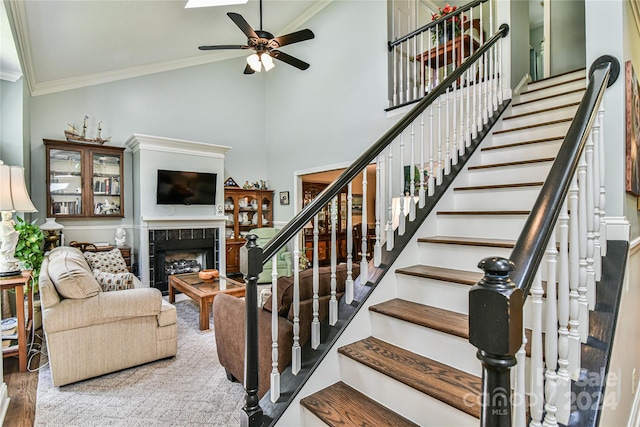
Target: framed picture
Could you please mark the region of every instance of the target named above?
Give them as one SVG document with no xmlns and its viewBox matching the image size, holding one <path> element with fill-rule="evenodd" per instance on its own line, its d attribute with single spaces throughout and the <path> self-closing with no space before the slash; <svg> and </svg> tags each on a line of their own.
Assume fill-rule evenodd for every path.
<svg viewBox="0 0 640 427">
<path fill-rule="evenodd" d="M 640 154 L 640 85 L 630 60 L 625 63 L 626 115 L 626 191 L 636 196 L 640 196 L 640 161 L 638 157 Z"/>
<path fill-rule="evenodd" d="M 352 195 L 352 214 L 355 215 L 362 215 L 363 207 L 363 196 L 361 195 L 354 195 L 356 194 Z"/>
<path fill-rule="evenodd" d="M 284 191 L 279 193 L 280 203 L 282 205 L 288 205 L 290 204 L 289 197 L 289 193 L 288 191 Z"/>
</svg>

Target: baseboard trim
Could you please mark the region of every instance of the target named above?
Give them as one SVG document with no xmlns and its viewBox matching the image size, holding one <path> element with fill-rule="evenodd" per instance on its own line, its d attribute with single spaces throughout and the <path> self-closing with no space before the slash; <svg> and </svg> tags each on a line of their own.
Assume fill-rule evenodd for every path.
<svg viewBox="0 0 640 427">
<path fill-rule="evenodd" d="M 630 231 L 630 224 L 626 218 L 627 217 L 605 217 L 606 227 L 606 236 L 607 240 L 620 240 L 629 241 Z"/>
<path fill-rule="evenodd" d="M 10 400 L 8 396 L 7 384 L 3 382 L 0 388 L 0 425 L 3 425 L 8 409 Z"/>
</svg>

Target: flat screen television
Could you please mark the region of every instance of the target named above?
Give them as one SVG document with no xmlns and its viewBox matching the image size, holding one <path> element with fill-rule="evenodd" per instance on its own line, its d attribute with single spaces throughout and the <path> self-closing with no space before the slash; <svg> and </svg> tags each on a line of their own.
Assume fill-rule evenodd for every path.
<svg viewBox="0 0 640 427">
<path fill-rule="evenodd" d="M 216 193 L 217 174 L 212 173 L 164 170 L 157 170 L 157 204 L 162 205 L 172 204 L 181 205 L 215 205 Z"/>
</svg>

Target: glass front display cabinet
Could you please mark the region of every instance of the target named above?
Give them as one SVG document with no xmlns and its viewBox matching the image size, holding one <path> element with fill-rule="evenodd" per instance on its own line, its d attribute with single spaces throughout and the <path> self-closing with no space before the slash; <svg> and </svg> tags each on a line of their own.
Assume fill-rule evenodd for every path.
<svg viewBox="0 0 640 427">
<path fill-rule="evenodd" d="M 124 217 L 123 156 L 124 148 L 45 139 L 46 155 L 47 199 L 47 217 L 87 218 Z"/>
</svg>

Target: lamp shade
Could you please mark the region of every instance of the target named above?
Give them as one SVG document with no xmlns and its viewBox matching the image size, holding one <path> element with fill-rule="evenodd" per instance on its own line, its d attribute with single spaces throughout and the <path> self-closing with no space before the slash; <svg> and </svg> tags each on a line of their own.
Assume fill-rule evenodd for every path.
<svg viewBox="0 0 640 427">
<path fill-rule="evenodd" d="M 46 218 L 46 222 L 39 226 L 40 229 L 44 231 L 52 231 L 61 230 L 65 227 L 63 225 L 56 222 L 56 218 Z"/>
<path fill-rule="evenodd" d="M 37 211 L 32 202 L 27 191 L 24 176 L 24 168 L 17 166 L 11 166 L 0 163 L 0 211 L 36 212 Z"/>
</svg>

